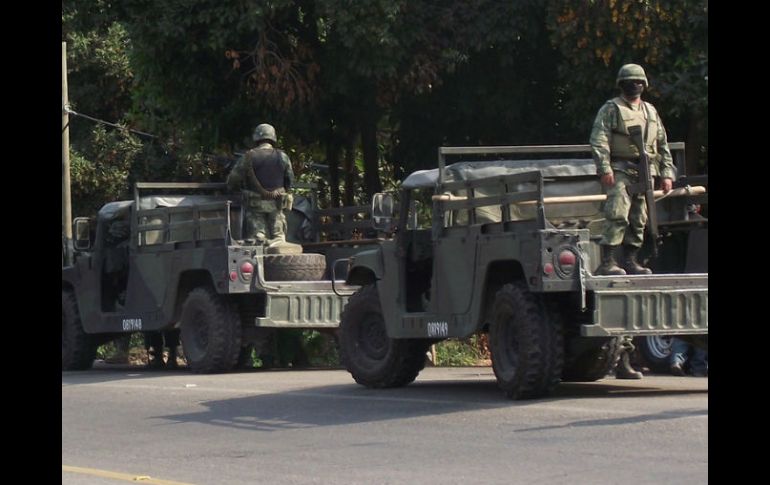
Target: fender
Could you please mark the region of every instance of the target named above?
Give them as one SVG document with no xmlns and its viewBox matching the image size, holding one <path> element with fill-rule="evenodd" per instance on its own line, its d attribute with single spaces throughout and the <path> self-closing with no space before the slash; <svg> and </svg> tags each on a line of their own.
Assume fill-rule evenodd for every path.
<svg viewBox="0 0 770 485">
<path fill-rule="evenodd" d="M 381 248 L 379 248 L 364 251 L 357 253 L 349 259 L 349 268 L 346 280 L 346 284 L 353 285 L 363 285 L 371 283 L 382 278 L 384 273 L 384 267 Z"/>
</svg>

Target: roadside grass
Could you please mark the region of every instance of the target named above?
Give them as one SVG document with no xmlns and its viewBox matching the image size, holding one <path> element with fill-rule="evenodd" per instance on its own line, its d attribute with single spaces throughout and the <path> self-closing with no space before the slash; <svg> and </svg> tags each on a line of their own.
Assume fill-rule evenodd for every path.
<svg viewBox="0 0 770 485">
<path fill-rule="evenodd" d="M 435 346 L 436 360 L 435 365 L 447 367 L 466 366 L 487 366 L 491 364 L 487 337 L 486 333 L 481 335 L 475 335 L 466 339 L 450 339 L 440 342 Z"/>
<path fill-rule="evenodd" d="M 341 368 L 337 343 L 335 334 L 310 330 L 300 331 L 294 330 L 284 333 L 278 334 L 271 346 L 272 358 L 261 355 L 252 348 L 244 359 L 242 368 L 285 368 L 289 367 Z M 491 365 L 487 334 L 483 334 L 464 339 L 448 339 L 435 344 L 435 360 L 432 365 L 446 367 L 475 366 L 487 366 Z M 127 363 L 140 366 L 147 365 L 149 361 L 145 347 L 143 333 L 132 333 L 128 339 L 128 355 L 126 359 L 126 339 L 112 341 L 98 347 L 96 359 L 117 363 Z M 179 364 L 184 365 L 182 348 L 179 357 Z"/>
</svg>

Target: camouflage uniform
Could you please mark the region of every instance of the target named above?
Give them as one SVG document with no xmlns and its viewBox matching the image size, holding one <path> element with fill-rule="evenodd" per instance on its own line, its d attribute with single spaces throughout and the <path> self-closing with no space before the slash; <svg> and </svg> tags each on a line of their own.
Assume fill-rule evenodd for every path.
<svg viewBox="0 0 770 485">
<path fill-rule="evenodd" d="M 626 187 L 639 181 L 639 170 L 627 161 L 638 160 L 639 154 L 628 134 L 628 125 L 642 124 L 646 135 L 645 140 L 646 150 L 650 155 L 650 170 L 652 175 L 674 179 L 674 167 L 664 127 L 656 110 L 650 103 L 644 102 L 637 106 L 630 104 L 620 96 L 606 102 L 599 111 L 593 125 L 590 141 L 598 175 L 615 173 L 615 185 L 608 189 L 607 198 L 604 208 L 605 221 L 602 233 L 603 238 L 601 243 L 614 246 L 622 243 L 637 247 L 642 245 L 644 228 L 647 221 L 647 211 L 643 194 L 628 195 Z"/>
<path fill-rule="evenodd" d="M 647 209 L 643 194 L 629 194 L 628 187 L 640 181 L 640 153 L 631 136 L 629 128 L 640 128 L 645 152 L 649 155 L 650 173 L 663 179 L 662 187 L 665 192 L 671 189 L 671 182 L 674 177 L 674 168 L 663 125 L 657 112 L 651 104 L 641 100 L 641 94 L 648 85 L 647 77 L 642 67 L 636 64 L 626 64 L 620 68 L 616 82 L 623 95 L 607 101 L 600 109 L 595 119 L 590 139 L 593 156 L 602 185 L 607 186 L 607 198 L 603 210 L 605 217 L 600 244 L 602 251 L 602 262 L 594 273 L 600 275 L 649 274 L 653 271 L 637 262 L 637 255 L 644 239 L 644 229 L 647 222 Z M 616 252 L 622 242 L 624 257 L 621 269 L 616 260 Z"/>
<path fill-rule="evenodd" d="M 239 159 L 227 179 L 228 189 L 242 192 L 244 212 L 244 240 L 255 240 L 261 243 L 279 241 L 285 241 L 286 219 L 282 209 L 291 207 L 291 195 L 287 193 L 292 187 L 294 176 L 290 160 L 287 154 L 272 145 L 275 141 L 274 136 L 256 140 L 265 142 L 250 150 Z M 259 125 L 255 134 L 255 138 L 262 136 L 257 133 L 263 125 Z"/>
</svg>

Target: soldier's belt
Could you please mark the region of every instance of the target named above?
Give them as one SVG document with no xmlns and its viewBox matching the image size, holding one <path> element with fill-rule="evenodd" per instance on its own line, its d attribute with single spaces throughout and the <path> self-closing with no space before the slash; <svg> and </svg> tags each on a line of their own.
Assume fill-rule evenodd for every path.
<svg viewBox="0 0 770 485">
<path fill-rule="evenodd" d="M 617 157 L 611 157 L 610 161 L 612 162 L 610 163 L 627 163 L 635 165 L 639 164 L 640 160 L 639 158 L 635 158 L 623 157 L 625 158 Z"/>
<path fill-rule="evenodd" d="M 616 170 L 632 170 L 639 171 L 639 165 L 638 161 L 634 162 L 635 161 L 627 160 L 611 160 L 611 167 Z"/>
</svg>

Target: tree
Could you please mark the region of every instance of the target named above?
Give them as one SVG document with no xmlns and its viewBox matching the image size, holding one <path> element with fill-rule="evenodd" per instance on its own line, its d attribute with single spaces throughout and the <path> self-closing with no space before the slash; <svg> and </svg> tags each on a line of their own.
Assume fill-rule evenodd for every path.
<svg viewBox="0 0 770 485">
<path fill-rule="evenodd" d="M 403 98 L 394 111 L 392 118 L 394 127 L 393 158 L 404 162 L 406 170 L 435 167 L 436 147 L 443 145 L 504 145 L 566 142 L 571 135 L 560 121 L 559 103 L 560 89 L 556 68 L 561 61 L 560 53 L 553 47 L 545 24 L 546 10 L 544 1 L 520 1 L 516 2 L 479 2 L 463 15 L 462 35 L 466 39 L 462 48 L 466 59 L 447 72 L 432 90 Z"/>
<path fill-rule="evenodd" d="M 67 42 L 67 56 L 69 100 L 73 109 L 99 119 L 121 122 L 126 120 L 126 114 L 131 108 L 131 88 L 133 75 L 127 55 L 130 39 L 105 0 L 90 1 L 73 1 L 64 3 L 62 11 L 62 40 Z M 134 137 L 125 132 L 121 133 L 81 118 L 71 116 L 70 121 L 73 210 L 75 214 L 92 214 L 107 200 L 125 197 L 128 192 L 128 175 L 142 144 Z"/>
<path fill-rule="evenodd" d="M 575 2 L 568 0 L 555 0 L 549 3 L 548 25 L 551 30 L 553 43 L 564 54 L 560 69 L 565 86 L 564 110 L 567 122 L 581 133 L 589 133 L 593 115 L 601 104 L 614 90 L 614 76 L 621 65 L 631 62 L 643 64 L 650 81 L 649 96 L 659 109 L 670 133 L 668 138 L 676 140 L 684 139 L 687 145 L 688 172 L 695 172 L 700 153 L 705 151 L 708 110 L 708 0 L 684 0 L 676 2 L 653 0 L 622 2 L 615 0 L 595 0 L 588 2 Z"/>
</svg>

